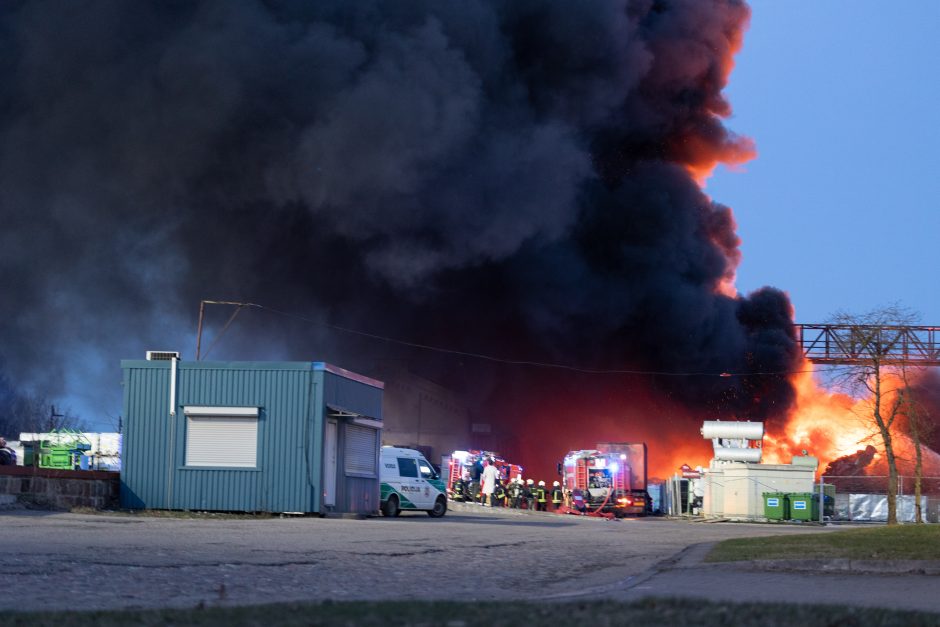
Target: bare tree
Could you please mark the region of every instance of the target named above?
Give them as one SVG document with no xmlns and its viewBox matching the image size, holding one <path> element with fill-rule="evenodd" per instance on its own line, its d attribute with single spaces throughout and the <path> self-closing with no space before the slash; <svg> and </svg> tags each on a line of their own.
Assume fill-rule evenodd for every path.
<svg viewBox="0 0 940 627">
<path fill-rule="evenodd" d="M 897 524 L 897 509 L 898 469 L 894 443 L 894 431 L 896 422 L 906 404 L 906 378 L 899 372 L 900 366 L 895 356 L 901 332 L 896 327 L 908 326 L 916 323 L 916 315 L 898 305 L 889 305 L 864 314 L 849 314 L 841 311 L 833 317 L 832 323 L 844 327 L 839 333 L 839 338 L 849 353 L 858 356 L 853 365 L 845 366 L 841 374 L 833 378 L 856 396 L 864 397 L 867 408 L 865 418 L 881 441 L 888 469 L 887 499 L 888 503 L 888 525 Z"/>
<path fill-rule="evenodd" d="M 911 384 L 908 369 L 902 367 L 903 391 L 902 389 L 904 411 L 907 418 L 908 432 L 914 446 L 915 463 L 914 468 L 915 523 L 924 523 L 921 503 L 923 476 L 923 457 L 922 444 L 932 433 L 934 426 L 929 413 L 925 406 L 918 399 L 914 388 Z"/>
<path fill-rule="evenodd" d="M 82 420 L 67 409 L 57 409 L 48 396 L 38 393 L 25 393 L 15 389 L 8 379 L 0 374 L 0 434 L 10 439 L 17 439 L 21 432 L 46 432 L 54 430 L 67 429 L 82 430 L 85 426 Z"/>
</svg>

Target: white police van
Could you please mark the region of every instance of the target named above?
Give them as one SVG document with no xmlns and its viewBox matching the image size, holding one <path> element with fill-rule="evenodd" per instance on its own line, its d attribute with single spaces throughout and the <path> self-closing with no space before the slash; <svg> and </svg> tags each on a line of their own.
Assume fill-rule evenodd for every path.
<svg viewBox="0 0 940 627">
<path fill-rule="evenodd" d="M 387 446 L 382 446 L 381 451 L 380 469 L 381 507 L 382 514 L 389 517 L 397 516 L 403 511 L 426 511 L 430 517 L 441 517 L 445 515 L 447 508 L 446 486 L 440 476 L 418 450 Z"/>
</svg>

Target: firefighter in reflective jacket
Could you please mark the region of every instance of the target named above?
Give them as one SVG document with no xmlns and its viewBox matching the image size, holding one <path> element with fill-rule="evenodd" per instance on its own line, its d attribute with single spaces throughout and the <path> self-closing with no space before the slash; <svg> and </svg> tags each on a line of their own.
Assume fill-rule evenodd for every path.
<svg viewBox="0 0 940 627">
<path fill-rule="evenodd" d="M 553 506 L 553 510 L 558 510 L 563 500 L 563 493 L 559 481 L 553 481 L 553 486 L 551 492 L 551 497 Z"/>
<path fill-rule="evenodd" d="M 462 501 L 466 500 L 467 496 L 467 485 L 465 480 L 461 478 L 453 482 L 452 489 L 452 500 L 457 501 Z"/>
<path fill-rule="evenodd" d="M 544 481 L 539 481 L 536 491 L 537 511 L 547 511 L 547 499 L 548 495 L 546 487 Z"/>
<path fill-rule="evenodd" d="M 536 492 L 535 484 L 533 479 L 527 479 L 524 493 L 524 497 L 526 501 L 526 506 L 528 510 L 535 510 Z"/>
<path fill-rule="evenodd" d="M 493 496 L 495 500 L 495 505 L 500 506 L 504 506 L 506 497 L 506 491 L 504 486 L 501 480 L 497 479 L 495 488 Z"/>
<path fill-rule="evenodd" d="M 512 479 L 508 488 L 509 505 L 513 508 L 520 509 L 523 496 L 523 488 L 521 479 L 518 477 Z"/>
</svg>

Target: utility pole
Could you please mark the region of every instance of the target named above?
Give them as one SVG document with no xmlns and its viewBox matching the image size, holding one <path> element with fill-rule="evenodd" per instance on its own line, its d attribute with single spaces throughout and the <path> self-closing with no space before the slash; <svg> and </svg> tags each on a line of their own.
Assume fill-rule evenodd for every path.
<svg viewBox="0 0 940 627">
<path fill-rule="evenodd" d="M 51 432 L 57 429 L 56 424 L 56 418 L 64 418 L 64 415 L 56 413 L 54 405 L 50 405 L 49 428 L 48 430 Z"/>
<path fill-rule="evenodd" d="M 195 358 L 196 362 L 200 360 L 201 348 L 201 338 L 205 306 L 206 300 L 201 300 L 200 302 L 197 329 L 197 340 Z"/>
<path fill-rule="evenodd" d="M 195 361 L 201 360 L 201 341 L 203 324 L 205 312 L 205 305 L 225 305 L 233 306 L 237 307 L 207 350 L 207 354 L 226 331 L 242 308 L 260 308 L 258 304 L 227 301 L 200 300 L 200 304 L 197 328 L 196 346 Z"/>
</svg>

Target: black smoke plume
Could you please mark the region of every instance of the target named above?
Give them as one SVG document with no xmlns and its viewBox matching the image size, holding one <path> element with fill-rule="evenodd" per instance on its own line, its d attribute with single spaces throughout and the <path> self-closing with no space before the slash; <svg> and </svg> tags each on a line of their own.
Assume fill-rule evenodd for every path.
<svg viewBox="0 0 940 627">
<path fill-rule="evenodd" d="M 703 194 L 695 179 L 719 162 L 741 162 L 754 148 L 721 124 L 731 110 L 721 94 L 749 17 L 748 7 L 738 0 L 292 2 L 288 1 L 112 2 L 4 2 L 0 7 L 0 260 L 2 283 L 0 353 L 10 377 L 67 395 L 117 396 L 117 361 L 154 349 L 191 348 L 199 299 L 247 300 L 372 333 L 479 353 L 588 368 L 656 371 L 664 375 L 580 375 L 543 369 L 507 366 L 399 347 L 257 312 L 245 312 L 212 357 L 325 359 L 355 368 L 380 358 L 407 358 L 412 368 L 460 391 L 472 409 L 505 426 L 510 449 L 528 432 L 559 429 L 593 405 L 624 416 L 642 396 L 645 421 L 658 402 L 683 409 L 657 428 L 694 438 L 700 417 L 774 418 L 784 413 L 794 395 L 785 377 L 756 374 L 791 370 L 797 357 L 787 296 L 769 287 L 745 298 L 726 294 L 740 255 L 731 211 Z"/>
</svg>

